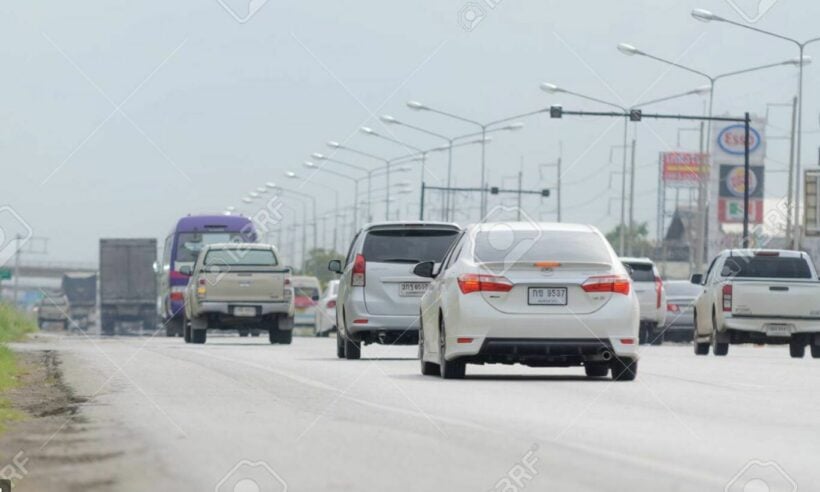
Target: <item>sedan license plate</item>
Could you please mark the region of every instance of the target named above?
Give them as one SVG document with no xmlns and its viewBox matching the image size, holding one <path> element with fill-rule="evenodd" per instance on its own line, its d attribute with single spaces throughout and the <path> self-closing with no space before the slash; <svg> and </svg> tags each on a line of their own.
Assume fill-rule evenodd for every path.
<svg viewBox="0 0 820 492">
<path fill-rule="evenodd" d="M 550 305 L 563 306 L 567 305 L 567 289 L 562 287 L 530 287 L 528 290 L 528 305 Z"/>
<path fill-rule="evenodd" d="M 424 282 L 402 282 L 399 286 L 399 297 L 421 297 L 427 289 L 428 283 Z"/>
<path fill-rule="evenodd" d="M 238 307 L 233 307 L 233 315 L 239 317 L 251 317 L 256 316 L 256 307 Z"/>
<path fill-rule="evenodd" d="M 767 336 L 778 337 L 790 337 L 793 330 L 793 325 L 787 324 L 768 324 L 764 326 Z"/>
</svg>

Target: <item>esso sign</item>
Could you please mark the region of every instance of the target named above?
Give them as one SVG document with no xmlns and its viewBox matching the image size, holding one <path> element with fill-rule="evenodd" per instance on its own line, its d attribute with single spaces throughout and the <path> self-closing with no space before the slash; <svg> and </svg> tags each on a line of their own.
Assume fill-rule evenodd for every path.
<svg viewBox="0 0 820 492">
<path fill-rule="evenodd" d="M 745 155 L 744 143 L 745 135 L 745 124 L 738 124 L 726 127 L 718 134 L 718 143 L 721 149 L 728 154 L 735 155 Z M 758 131 L 750 126 L 749 140 L 749 152 L 751 153 L 757 150 L 761 143 L 761 138 Z"/>
</svg>

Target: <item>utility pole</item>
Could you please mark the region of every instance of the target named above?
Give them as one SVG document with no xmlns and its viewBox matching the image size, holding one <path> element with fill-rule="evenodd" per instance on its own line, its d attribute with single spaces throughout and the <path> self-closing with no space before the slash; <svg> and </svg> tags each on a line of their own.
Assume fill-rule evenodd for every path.
<svg viewBox="0 0 820 492">
<path fill-rule="evenodd" d="M 792 222 L 794 202 L 793 197 L 794 193 L 795 171 L 795 144 L 798 103 L 797 97 L 794 97 L 792 104 L 791 132 L 790 139 L 789 171 L 788 172 L 787 211 L 786 242 L 788 244 L 792 242 Z M 797 235 L 795 233 L 793 248 L 798 249 Z M 797 218 L 797 213 L 794 213 L 795 218 Z"/>
<path fill-rule="evenodd" d="M 636 139 L 633 137 L 631 144 L 630 184 L 629 211 L 629 241 L 627 247 L 629 256 L 632 256 L 633 252 L 634 234 L 634 211 L 635 191 L 636 143 Z"/>
<path fill-rule="evenodd" d="M 22 236 L 18 234 L 15 237 L 15 258 L 14 262 L 13 285 L 13 302 L 16 307 L 18 301 L 19 279 L 20 263 Z"/>
<path fill-rule="evenodd" d="M 523 174 L 523 164 L 524 158 L 522 154 L 521 159 L 520 166 L 518 174 L 518 183 L 517 206 L 517 220 L 521 221 L 522 196 Z"/>
</svg>

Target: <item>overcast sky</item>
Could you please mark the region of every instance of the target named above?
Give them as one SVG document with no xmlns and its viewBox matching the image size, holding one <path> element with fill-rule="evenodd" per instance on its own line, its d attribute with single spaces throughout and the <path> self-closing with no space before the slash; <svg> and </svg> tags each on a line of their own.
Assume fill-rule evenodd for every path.
<svg viewBox="0 0 820 492">
<path fill-rule="evenodd" d="M 375 117 L 386 112 L 410 123 L 451 135 L 472 132 L 473 126 L 405 108 L 409 99 L 485 122 L 561 102 L 566 108 L 601 109 L 599 105 L 539 91 L 539 82 L 549 81 L 579 92 L 628 105 L 699 87 L 705 80 L 644 58 L 624 56 L 615 49 L 620 41 L 714 74 L 796 57 L 795 46 L 724 24 L 696 22 L 688 13 L 698 6 L 733 19 L 743 20 L 728 0 L 520 1 L 451 0 L 324 2 L 253 0 L 249 19 L 247 0 L 157 1 L 90 0 L 85 2 L 4 2 L 0 7 L 0 160 L 4 171 L 0 186 L 0 205 L 11 206 L 38 236 L 49 238 L 49 259 L 95 261 L 99 237 L 163 237 L 176 218 L 189 212 L 220 211 L 266 181 L 296 186 L 284 177 L 285 170 L 305 171 L 300 165 L 314 151 L 327 153 L 326 140 L 337 140 L 381 155 L 399 156 L 404 150 L 356 132 L 364 124 L 420 147 L 439 146 L 438 140 L 395 126 L 384 128 Z M 617 175 L 610 190 L 610 173 L 621 166 L 609 163 L 611 146 L 621 144 L 621 127 L 615 120 L 568 118 L 558 121 L 542 116 L 526 119 L 524 131 L 495 135 L 487 154 L 490 183 L 509 185 L 523 158 L 524 184 L 535 189 L 552 184 L 550 176 L 539 177 L 538 164 L 556 160 L 561 140 L 565 165 L 564 220 L 591 223 L 608 230 L 619 220 Z M 767 112 L 766 103 L 788 103 L 796 90 L 796 70 L 785 67 L 720 82 L 716 94 L 716 113 Z M 679 129 L 692 123 L 645 122 L 639 127 L 636 218 L 654 226 L 658 152 L 675 148 Z M 820 3 L 807 0 L 779 0 L 755 25 L 802 39 L 819 36 Z M 816 166 L 818 139 L 817 65 L 810 65 L 806 74 L 804 164 Z M 458 185 L 478 185 L 478 151 L 472 148 L 456 150 L 455 163 Z M 700 113 L 706 99 L 695 96 L 655 106 L 658 111 Z M 769 169 L 785 169 L 789 150 L 783 141 L 769 142 Z M 786 108 L 773 107 L 769 135 L 785 135 L 789 119 Z M 552 220 L 554 199 L 527 201 L 528 213 Z M 767 174 L 767 196 L 779 196 L 785 192 L 785 173 Z M 332 194 L 311 183 L 303 190 L 320 194 L 320 211 L 333 207 Z M 758 2 L 768 9 L 772 1 L 736 0 L 737 9 L 752 17 Z M 414 193 L 403 197 L 402 211 L 417 205 L 417 173 L 403 178 L 413 182 Z M 430 181 L 443 176 L 445 161 L 440 155 L 430 163 Z M 696 150 L 696 135 L 682 133 L 684 147 Z M 370 165 L 377 164 L 346 154 L 345 159 Z M 352 194 L 346 186 L 341 197 L 349 203 Z M 331 175 L 313 178 L 332 185 Z M 820 57 L 820 43 L 807 53 Z M 0 228 L 11 230 L 7 213 Z"/>
</svg>

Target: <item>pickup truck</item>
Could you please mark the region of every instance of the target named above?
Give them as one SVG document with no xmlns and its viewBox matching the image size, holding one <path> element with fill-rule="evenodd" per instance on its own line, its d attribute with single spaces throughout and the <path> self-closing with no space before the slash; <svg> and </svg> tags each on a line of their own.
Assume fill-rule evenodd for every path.
<svg viewBox="0 0 820 492">
<path fill-rule="evenodd" d="M 716 356 L 727 356 L 730 344 L 750 343 L 763 344 L 789 344 L 791 357 L 802 358 L 808 345 L 813 358 L 820 358 L 820 283 L 811 258 L 801 251 L 732 249 L 723 251 L 712 261 L 706 274 L 693 274 L 691 282 L 703 286 L 703 291 L 695 301 L 694 324 L 694 350 L 697 355 L 708 355 L 710 348 Z"/>
<path fill-rule="evenodd" d="M 238 330 L 242 333 L 252 330 L 268 331 L 271 344 L 291 344 L 292 336 L 294 308 L 290 269 L 279 265 L 279 256 L 272 245 L 245 243 L 221 243 L 205 246 L 199 254 L 194 266 L 181 266 L 180 273 L 191 277 L 185 292 L 184 320 L 183 327 L 185 342 L 199 344 L 206 343 L 207 330 Z"/>
</svg>

